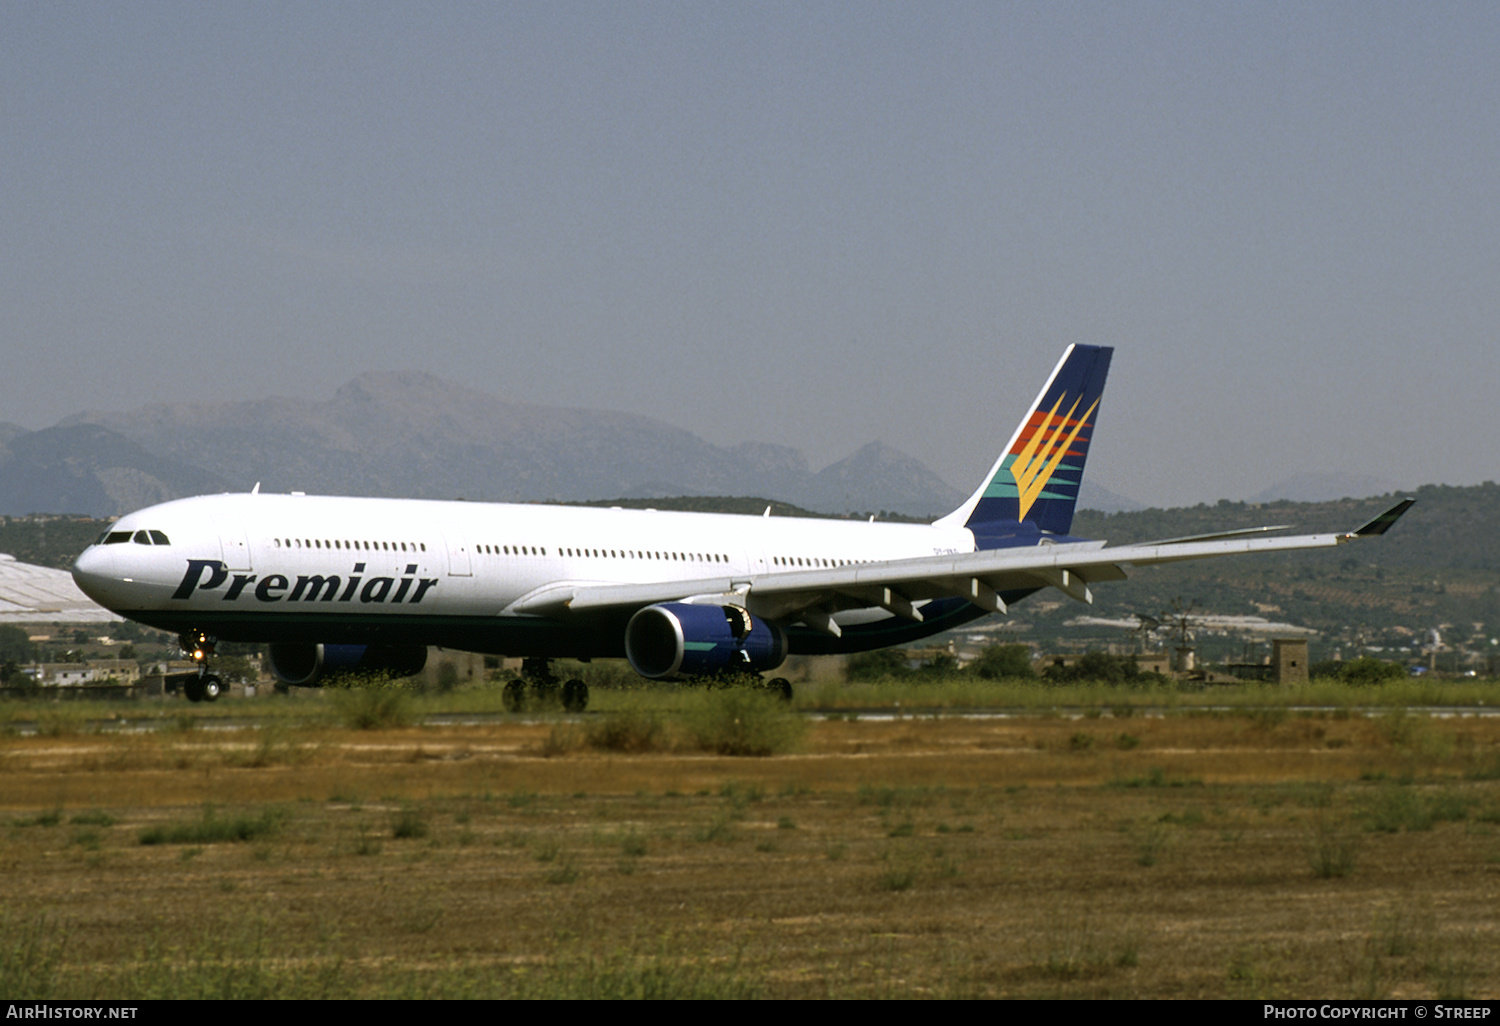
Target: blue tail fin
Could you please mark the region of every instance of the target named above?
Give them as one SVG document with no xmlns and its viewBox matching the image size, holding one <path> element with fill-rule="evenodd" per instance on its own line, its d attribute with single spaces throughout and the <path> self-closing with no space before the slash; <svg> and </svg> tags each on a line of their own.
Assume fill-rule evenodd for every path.
<svg viewBox="0 0 1500 1026">
<path fill-rule="evenodd" d="M 1112 353 L 1109 347 L 1073 345 L 1068 348 L 1026 417 L 1022 421 L 981 487 L 960 508 L 937 522 L 943 526 L 963 525 L 974 531 L 982 548 L 1005 544 L 1004 537 L 1041 533 L 1066 534 L 1070 528 Z"/>
</svg>

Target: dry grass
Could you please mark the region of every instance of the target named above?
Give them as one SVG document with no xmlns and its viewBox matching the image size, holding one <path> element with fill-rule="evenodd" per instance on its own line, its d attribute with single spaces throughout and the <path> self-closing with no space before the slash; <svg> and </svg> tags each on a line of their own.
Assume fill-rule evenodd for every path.
<svg viewBox="0 0 1500 1026">
<path fill-rule="evenodd" d="M 550 753 L 555 723 L 355 730 L 333 726 L 0 738 L 0 860 L 7 867 L 0 991 L 20 997 L 285 996 L 731 996 L 1494 997 L 1500 989 L 1500 951 L 1493 912 L 1500 894 L 1500 722 L 1473 718 L 1301 716 L 1284 712 L 1113 718 L 920 719 L 812 723 L 798 754 L 753 759 L 687 751 L 610 752 L 582 746 Z"/>
</svg>

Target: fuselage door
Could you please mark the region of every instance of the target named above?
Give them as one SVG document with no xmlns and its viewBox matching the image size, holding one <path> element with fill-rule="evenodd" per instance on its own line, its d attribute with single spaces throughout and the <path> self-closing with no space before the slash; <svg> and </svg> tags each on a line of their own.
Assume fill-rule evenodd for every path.
<svg viewBox="0 0 1500 1026">
<path fill-rule="evenodd" d="M 222 552 L 221 557 L 229 571 L 248 571 L 252 569 L 250 549 L 243 523 L 235 516 L 217 512 L 212 516 L 219 536 Z"/>
<path fill-rule="evenodd" d="M 462 535 L 449 531 L 445 531 L 444 536 L 448 554 L 448 576 L 459 576 L 466 577 L 472 575 L 470 556 L 466 541 Z"/>
</svg>

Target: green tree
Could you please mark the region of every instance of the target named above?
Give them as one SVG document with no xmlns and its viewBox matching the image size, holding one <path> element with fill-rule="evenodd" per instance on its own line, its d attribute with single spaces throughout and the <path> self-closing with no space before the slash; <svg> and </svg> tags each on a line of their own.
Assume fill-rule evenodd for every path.
<svg viewBox="0 0 1500 1026">
<path fill-rule="evenodd" d="M 943 677 L 956 674 L 959 670 L 957 659 L 952 655 L 946 652 L 937 652 L 922 663 L 919 669 L 921 674 L 925 677 Z"/>
<path fill-rule="evenodd" d="M 1084 654 L 1072 666 L 1052 666 L 1047 668 L 1045 676 L 1048 681 L 1057 683 L 1094 682 L 1111 685 L 1133 687 L 1167 683 L 1167 678 L 1158 673 L 1141 671 L 1133 658 L 1126 656 L 1119 656 L 1097 651 L 1091 651 Z"/>
<path fill-rule="evenodd" d="M 872 651 L 851 655 L 846 664 L 846 679 L 851 682 L 869 682 L 891 678 L 902 679 L 911 675 L 912 671 L 908 665 L 905 651 L 900 649 L 879 649 Z"/>
<path fill-rule="evenodd" d="M 36 647 L 23 629 L 12 625 L 0 625 L 0 662 L 30 663 L 36 660 Z"/>
<path fill-rule="evenodd" d="M 1034 677 L 1029 647 L 1022 644 L 996 644 L 987 646 L 968 668 L 982 679 L 993 680 L 1021 678 L 1028 679 Z"/>
</svg>

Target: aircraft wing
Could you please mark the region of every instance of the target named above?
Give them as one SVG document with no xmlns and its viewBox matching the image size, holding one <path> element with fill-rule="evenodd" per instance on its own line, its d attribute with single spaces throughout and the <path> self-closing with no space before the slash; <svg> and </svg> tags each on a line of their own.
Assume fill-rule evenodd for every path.
<svg viewBox="0 0 1500 1026">
<path fill-rule="evenodd" d="M 1359 538 L 1383 534 L 1415 501 L 1408 498 L 1352 532 L 1280 537 L 1254 536 L 1260 529 L 1112 547 L 1097 541 L 985 550 L 838 567 L 641 584 L 597 584 L 563 583 L 538 590 L 515 603 L 507 612 L 551 615 L 643 607 L 661 602 L 736 601 L 764 619 L 785 623 L 799 622 L 837 636 L 839 629 L 830 616 L 846 609 L 877 607 L 918 622 L 923 618 L 918 603 L 937 598 L 961 598 L 996 613 L 1006 611 L 1001 593 L 1054 587 L 1078 601 L 1092 603 L 1091 583 L 1127 579 L 1126 568 L 1231 555 L 1334 547 Z"/>
</svg>

